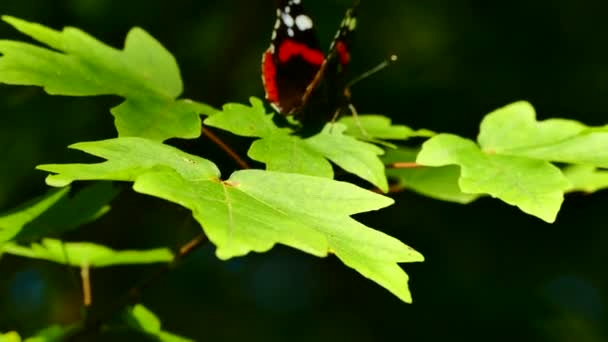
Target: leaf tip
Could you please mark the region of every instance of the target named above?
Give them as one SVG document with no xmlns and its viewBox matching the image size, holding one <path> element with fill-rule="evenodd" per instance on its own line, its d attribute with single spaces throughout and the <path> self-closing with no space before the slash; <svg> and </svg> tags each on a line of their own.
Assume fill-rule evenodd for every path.
<svg viewBox="0 0 608 342">
<path fill-rule="evenodd" d="M 264 108 L 262 100 L 256 97 L 253 96 L 249 98 L 250 104 L 251 104 L 253 108 Z"/>
<path fill-rule="evenodd" d="M 12 16 L 8 15 L 2 15 L 0 18 L 5 22 L 13 26 L 17 25 L 20 22 L 22 22 L 22 20 Z"/>
<path fill-rule="evenodd" d="M 53 187 L 64 187 L 69 185 L 73 182 L 72 181 L 71 179 L 67 179 L 63 177 L 60 175 L 48 175 L 45 180 L 46 184 Z"/>
<path fill-rule="evenodd" d="M 412 262 L 422 262 L 426 261 L 424 255 L 412 249 L 413 256 L 412 257 Z"/>
<path fill-rule="evenodd" d="M 528 117 L 534 119 L 536 118 L 536 110 L 530 102 L 523 100 L 513 102 L 497 109 L 488 114 L 482 121 L 482 126 L 487 119 L 497 116 L 507 116 L 505 117 L 513 116 L 517 117 L 521 115 L 521 116 Z"/>
</svg>

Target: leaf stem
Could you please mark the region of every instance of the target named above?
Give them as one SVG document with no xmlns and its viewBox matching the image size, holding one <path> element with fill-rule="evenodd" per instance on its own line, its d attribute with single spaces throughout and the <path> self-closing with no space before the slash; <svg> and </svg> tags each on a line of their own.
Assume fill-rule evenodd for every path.
<svg viewBox="0 0 608 342">
<path fill-rule="evenodd" d="M 240 157 L 232 148 L 225 143 L 215 134 L 207 128 L 203 126 L 202 129 L 202 134 L 203 134 L 214 143 L 230 156 L 242 169 L 250 169 L 250 167 L 245 160 Z"/>
<path fill-rule="evenodd" d="M 82 265 L 81 266 L 81 270 L 80 274 L 82 282 L 83 302 L 84 306 L 89 308 L 92 304 L 92 295 L 90 277 L 90 268 L 88 264 L 84 264 Z"/>
<path fill-rule="evenodd" d="M 415 162 L 397 162 L 387 165 L 387 168 L 394 169 L 403 169 L 422 168 L 426 166 L 422 165 L 421 165 Z"/>
<path fill-rule="evenodd" d="M 66 341 L 78 341 L 87 340 L 86 338 L 99 331 L 103 323 L 111 319 L 124 308 L 130 304 L 138 302 L 142 292 L 146 289 L 157 283 L 159 279 L 166 275 L 187 257 L 204 245 L 208 240 L 204 234 L 200 234 L 188 241 L 179 248 L 172 262 L 165 264 L 159 268 L 149 276 L 143 279 L 129 289 L 126 293 L 110 304 L 106 310 L 100 311 L 95 315 L 89 315 L 84 323 L 79 329 L 70 333 L 70 336 L 66 337 Z M 85 278 L 83 274 L 83 287 Z M 84 289 L 86 299 L 86 288 L 85 291 Z"/>
</svg>

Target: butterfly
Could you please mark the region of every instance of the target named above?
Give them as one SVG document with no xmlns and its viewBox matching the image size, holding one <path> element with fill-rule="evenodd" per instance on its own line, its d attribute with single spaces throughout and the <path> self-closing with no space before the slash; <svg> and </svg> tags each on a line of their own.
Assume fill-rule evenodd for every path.
<svg viewBox="0 0 608 342">
<path fill-rule="evenodd" d="M 281 114 L 292 115 L 303 122 L 309 119 L 326 122 L 330 119 L 335 119 L 342 109 L 350 107 L 350 93 L 345 78 L 345 73 L 351 58 L 350 49 L 352 34 L 357 25 L 356 12 L 357 4 L 348 9 L 326 55 L 322 52 L 312 19 L 307 15 L 300 0 L 278 0 L 277 15 L 270 46 L 264 53 L 262 59 L 262 78 L 267 99 L 275 110 Z"/>
</svg>

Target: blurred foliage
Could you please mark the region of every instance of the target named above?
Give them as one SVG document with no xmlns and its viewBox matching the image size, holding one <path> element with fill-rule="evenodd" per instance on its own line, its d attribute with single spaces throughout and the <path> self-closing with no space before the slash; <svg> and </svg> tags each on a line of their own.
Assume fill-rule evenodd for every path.
<svg viewBox="0 0 608 342">
<path fill-rule="evenodd" d="M 163 328 L 197 340 L 241 341 L 330 340 L 368 341 L 394 339 L 476 341 L 501 340 L 570 341 L 576 338 L 596 342 L 607 339 L 606 296 L 608 281 L 605 270 L 608 236 L 602 215 L 608 195 L 569 195 L 554 225 L 549 225 L 489 199 L 481 199 L 468 206 L 441 202 L 410 193 L 396 194 L 397 206 L 356 217 L 415 247 L 427 257 L 427 263 L 408 266 L 415 303 L 409 307 L 332 259 L 316 259 L 285 248 L 224 263 L 214 258 L 211 248 L 203 249 L 144 294 L 141 300 L 163 319 Z M 356 85 L 352 92 L 358 111 L 390 115 L 395 123 L 475 137 L 483 114 L 515 100 L 526 99 L 536 106 L 540 119 L 559 117 L 575 119 L 593 126 L 608 123 L 605 105 L 608 83 L 607 2 L 597 1 L 513 1 L 509 2 L 392 0 L 377 2 L 362 0 L 358 30 L 353 51 L 352 76 L 362 73 L 391 53 L 399 54 L 399 62 L 382 73 Z M 273 1 L 205 1 L 1 0 L 0 12 L 54 27 L 75 26 L 119 48 L 131 26 L 142 26 L 176 56 L 184 82 L 184 96 L 218 106 L 229 101 L 245 102 L 250 95 L 262 96 L 259 59 L 267 46 L 275 15 Z M 122 101 L 119 97 L 79 98 L 48 97 L 38 88 L 0 86 L 0 212 L 46 192 L 43 172 L 33 170 L 36 164 L 68 162 L 83 155 L 65 148 L 70 143 L 103 139 L 116 134 L 109 109 Z M 0 265 L 0 331 L 16 330 L 28 337 L 51 323 L 72 323 L 79 315 L 81 295 L 67 268 L 42 262 L 4 256 Z M 160 240 L 176 245 L 190 238 L 198 229 L 184 208 L 126 191 L 113 202 L 113 210 L 98 221 L 66 236 L 72 240 L 86 240 L 122 249 L 152 248 Z M 92 271 L 94 301 L 102 302 L 120 295 L 137 280 L 154 271 L 146 267 Z M 315 21 L 322 41 L 328 44 L 349 1 L 305 1 Z M 172 142 L 194 154 L 204 153 L 230 172 L 237 167 L 214 146 L 203 140 Z M 0 38 L 22 38 L 6 24 L 0 24 Z M 250 141 L 225 135 L 244 155 Z"/>
</svg>

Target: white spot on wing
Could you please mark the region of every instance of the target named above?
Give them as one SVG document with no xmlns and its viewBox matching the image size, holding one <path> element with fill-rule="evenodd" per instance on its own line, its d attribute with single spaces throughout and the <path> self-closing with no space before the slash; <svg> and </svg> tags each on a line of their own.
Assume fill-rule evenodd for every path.
<svg viewBox="0 0 608 342">
<path fill-rule="evenodd" d="M 291 3 L 296 4 L 296 5 L 300 4 L 300 0 L 292 0 Z"/>
<path fill-rule="evenodd" d="M 294 21 L 293 17 L 288 14 L 282 14 L 281 18 L 283 22 L 287 27 L 291 27 L 294 25 Z"/>
<path fill-rule="evenodd" d="M 313 23 L 311 19 L 311 18 L 306 15 L 302 14 L 301 14 L 296 17 L 295 22 L 295 23 L 300 31 L 303 31 L 311 29 L 313 27 Z"/>
<path fill-rule="evenodd" d="M 292 28 L 288 28 L 287 32 L 290 37 L 293 37 L 294 36 L 294 32 Z"/>
<path fill-rule="evenodd" d="M 348 24 L 348 27 L 350 31 L 354 31 L 356 27 L 357 23 L 357 19 L 353 17 L 354 18 L 351 18 Z"/>
<path fill-rule="evenodd" d="M 281 21 L 278 19 L 277 19 L 274 26 L 275 30 L 279 28 L 281 24 Z"/>
</svg>

